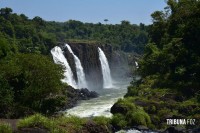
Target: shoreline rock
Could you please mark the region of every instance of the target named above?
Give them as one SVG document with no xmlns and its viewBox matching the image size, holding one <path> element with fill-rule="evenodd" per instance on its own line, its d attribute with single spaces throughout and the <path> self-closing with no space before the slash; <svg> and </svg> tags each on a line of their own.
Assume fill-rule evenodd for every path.
<svg viewBox="0 0 200 133">
<path fill-rule="evenodd" d="M 67 89 L 67 102 L 63 108 L 61 109 L 64 110 L 65 110 L 76 106 L 78 101 L 84 100 L 88 100 L 93 98 L 97 98 L 99 96 L 98 93 L 97 93 L 94 91 L 89 91 L 87 88 L 75 89 L 73 87 L 69 86 L 65 89 Z"/>
</svg>

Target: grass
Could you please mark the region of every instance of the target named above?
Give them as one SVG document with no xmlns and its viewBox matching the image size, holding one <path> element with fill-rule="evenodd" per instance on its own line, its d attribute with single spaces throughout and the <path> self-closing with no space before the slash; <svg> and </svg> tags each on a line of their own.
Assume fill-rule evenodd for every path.
<svg viewBox="0 0 200 133">
<path fill-rule="evenodd" d="M 80 131 L 85 123 L 86 123 L 87 119 L 78 117 L 76 116 L 68 115 L 70 116 L 56 118 L 55 120 L 56 124 L 60 126 L 69 131 Z"/>
<path fill-rule="evenodd" d="M 111 124 L 116 128 L 119 130 L 120 129 L 127 127 L 127 121 L 125 120 L 125 116 L 119 113 L 118 114 L 114 114 L 111 120 Z"/>
<path fill-rule="evenodd" d="M 98 124 L 101 125 L 109 125 L 111 121 L 111 119 L 103 116 L 96 116 L 98 117 L 94 117 L 92 120 Z"/>
<path fill-rule="evenodd" d="M 70 133 L 81 132 L 83 129 L 85 125 L 90 119 L 85 118 L 81 118 L 76 116 L 68 115 L 70 116 L 63 116 L 51 118 L 48 118 L 40 114 L 36 114 L 31 116 L 30 116 L 20 120 L 19 121 L 17 124 L 17 126 L 19 130 L 23 128 L 39 128 L 44 129 L 51 133 Z M 110 119 L 105 117 L 95 117 L 91 119 L 99 126 L 104 126 L 108 127 L 108 126 L 110 123 Z M 5 133 L 7 133 L 6 131 Z"/>
<path fill-rule="evenodd" d="M 10 125 L 11 124 L 5 123 L 0 123 L 0 133 L 12 133 L 12 129 Z"/>
<path fill-rule="evenodd" d="M 49 127 L 54 126 L 54 123 L 52 122 L 47 118 L 39 114 L 35 114 L 35 115 L 25 118 L 19 121 L 17 125 L 18 128 L 29 127 L 39 127 L 49 129 Z"/>
<path fill-rule="evenodd" d="M 51 133 L 65 133 L 65 131 L 58 127 L 58 125 L 53 121 L 55 120 L 53 120 L 41 115 L 42 114 L 37 114 L 30 116 L 20 120 L 19 121 L 17 124 L 17 126 L 19 129 L 24 128 L 42 128 L 47 130 Z"/>
</svg>

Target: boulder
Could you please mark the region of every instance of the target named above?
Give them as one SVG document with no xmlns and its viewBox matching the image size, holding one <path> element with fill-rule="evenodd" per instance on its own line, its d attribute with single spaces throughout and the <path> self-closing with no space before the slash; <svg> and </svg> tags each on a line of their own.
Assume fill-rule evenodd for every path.
<svg viewBox="0 0 200 133">
<path fill-rule="evenodd" d="M 73 87 L 69 86 L 66 88 L 67 92 L 67 101 L 64 108 L 61 110 L 65 110 L 73 107 L 76 106 L 77 102 L 81 100 L 89 100 L 89 99 L 98 97 L 98 93 L 94 92 L 95 91 L 90 91 L 86 88 L 80 89 L 74 89 Z"/>
<path fill-rule="evenodd" d="M 114 114 L 118 113 L 125 114 L 128 112 L 128 109 L 120 104 L 116 103 L 111 107 L 111 113 Z"/>
</svg>

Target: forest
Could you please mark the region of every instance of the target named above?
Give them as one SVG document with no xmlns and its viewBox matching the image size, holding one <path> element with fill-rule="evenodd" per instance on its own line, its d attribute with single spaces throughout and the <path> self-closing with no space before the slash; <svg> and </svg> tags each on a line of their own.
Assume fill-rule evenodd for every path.
<svg viewBox="0 0 200 133">
<path fill-rule="evenodd" d="M 200 123 L 200 83 L 199 85 L 200 77 L 200 38 L 199 40 L 200 32 L 200 1 L 196 0 L 180 0 L 178 1 L 170 0 L 166 3 L 168 4 L 164 11 L 156 11 L 152 13 L 153 23 L 149 28 L 149 41 L 145 48 L 143 56 L 139 63 L 139 74 L 142 78 L 138 81 L 133 80 L 124 99 L 120 99 L 112 108 L 111 111 L 115 116 L 120 118 L 116 124 L 120 128 L 129 127 L 132 125 L 144 125 L 156 129 L 165 129 L 170 126 L 166 124 L 166 119 L 195 119 L 196 121 L 195 125 L 186 125 L 181 127 L 187 129 L 199 127 Z M 121 107 L 128 111 L 121 112 L 116 109 Z M 142 112 L 140 107 L 142 107 Z"/>
<path fill-rule="evenodd" d="M 168 0 L 166 8 L 162 11 L 156 11 L 151 15 L 154 22 L 150 25 L 145 25 L 141 23 L 137 25 L 132 24 L 128 21 L 123 20 L 120 24 L 85 23 L 75 20 L 71 20 L 64 22 L 52 22 L 44 20 L 38 16 L 30 19 L 23 14 L 19 14 L 13 13 L 11 8 L 4 8 L 0 9 L 0 89 L 0 118 L 19 118 L 22 116 L 26 116 L 31 112 L 40 113 L 44 115 L 51 115 L 67 100 L 65 96 L 65 88 L 68 84 L 64 84 L 60 81 L 63 71 L 59 65 L 54 64 L 50 56 L 50 50 L 60 42 L 77 42 L 109 44 L 115 49 L 130 53 L 136 53 L 141 55 L 139 66 L 137 73 L 142 79 L 136 80 L 134 76 L 130 86 L 127 88 L 127 92 L 124 98 L 120 99 L 112 106 L 111 111 L 113 117 L 109 119 L 103 117 L 99 117 L 95 119 L 99 125 L 108 127 L 112 126 L 116 130 L 131 128 L 135 126 L 142 125 L 154 130 L 163 130 L 169 127 L 166 122 L 166 119 L 174 118 L 185 119 L 196 119 L 195 125 L 185 125 L 181 128 L 188 129 L 199 128 L 200 122 L 200 39 L 200 0 Z M 73 121 L 76 126 L 73 130 L 80 131 L 86 120 L 72 117 Z M 38 117 L 43 119 L 47 124 L 48 118 L 44 118 L 40 115 L 36 115 L 26 119 L 32 119 L 32 117 Z M 74 122 L 75 118 L 79 122 Z M 107 129 L 111 131 L 110 127 L 105 129 Z M 79 125 L 80 129 L 76 129 Z M 51 109 L 51 112 L 46 111 Z M 63 120 L 64 122 L 69 120 Z"/>
</svg>

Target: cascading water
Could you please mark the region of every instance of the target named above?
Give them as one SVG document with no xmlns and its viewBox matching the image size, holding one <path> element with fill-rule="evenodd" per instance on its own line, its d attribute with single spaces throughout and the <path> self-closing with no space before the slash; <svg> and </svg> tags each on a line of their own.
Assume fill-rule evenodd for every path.
<svg viewBox="0 0 200 133">
<path fill-rule="evenodd" d="M 110 109 L 117 100 L 125 95 L 127 91 L 127 87 L 132 79 L 126 78 L 121 79 L 116 82 L 113 82 L 112 77 L 111 79 L 110 71 L 107 59 L 103 51 L 99 48 L 97 50 L 99 54 L 99 57 L 95 58 L 96 63 L 100 61 L 101 64 L 98 64 L 102 66 L 103 83 L 103 87 L 106 88 L 110 88 L 108 89 L 96 89 L 95 86 L 90 88 L 94 88 L 95 90 L 99 95 L 100 96 L 94 99 L 80 101 L 80 102 L 76 107 L 66 110 L 66 116 L 71 115 L 73 115 L 81 117 L 86 117 L 101 116 L 110 117 L 113 115 L 110 113 Z M 96 46 L 93 47 L 96 48 Z M 91 51 L 94 52 L 96 51 Z M 100 74 L 102 73 L 97 73 Z"/>
<path fill-rule="evenodd" d="M 99 61 L 100 59 L 101 66 L 103 77 L 103 87 L 106 88 L 112 88 L 113 87 L 112 80 L 111 76 L 110 71 L 109 65 L 106 57 L 104 53 L 101 49 L 101 48 L 98 47 L 99 57 Z"/>
<path fill-rule="evenodd" d="M 78 88 L 88 88 L 86 80 L 84 70 L 83 72 L 83 68 L 79 59 L 73 52 L 71 48 L 68 44 L 65 44 L 71 54 L 73 55 L 75 62 L 76 69 L 78 81 Z"/>
<path fill-rule="evenodd" d="M 64 77 L 66 78 L 62 79 L 62 82 L 64 82 L 70 85 L 75 88 L 77 88 L 76 82 L 75 82 L 73 74 L 71 69 L 67 60 L 63 54 L 63 52 L 60 47 L 56 46 L 51 50 L 51 53 L 53 57 L 53 59 L 56 64 L 60 64 L 64 66 L 65 68 L 64 73 Z"/>
</svg>

